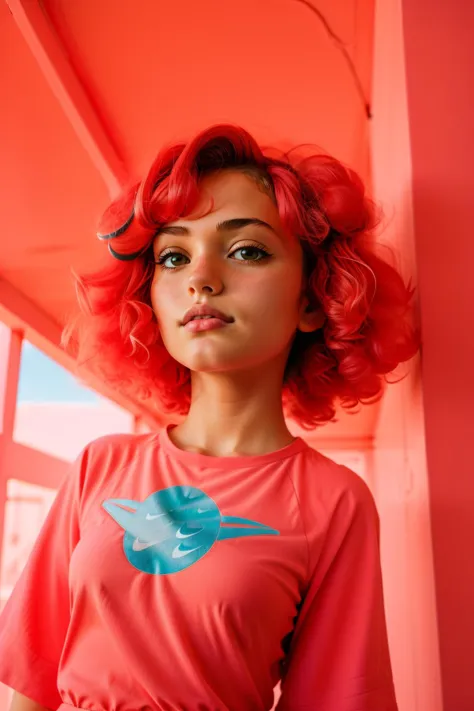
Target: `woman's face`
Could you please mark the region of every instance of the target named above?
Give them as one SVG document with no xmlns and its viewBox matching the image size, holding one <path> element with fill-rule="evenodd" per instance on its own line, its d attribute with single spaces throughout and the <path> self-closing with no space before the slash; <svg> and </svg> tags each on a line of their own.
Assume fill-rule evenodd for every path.
<svg viewBox="0 0 474 711">
<path fill-rule="evenodd" d="M 192 371 L 209 372 L 242 371 L 273 363 L 285 364 L 297 329 L 315 330 L 310 323 L 311 317 L 305 313 L 306 299 L 302 296 L 303 280 L 303 256 L 299 241 L 284 235 L 276 206 L 254 179 L 240 172 L 228 170 L 205 177 L 201 183 L 201 198 L 194 214 L 170 223 L 157 235 L 154 245 L 155 271 L 151 289 L 151 300 L 165 347 L 174 359 Z M 186 312 L 197 303 L 217 309 L 228 317 L 230 322 L 218 328 L 199 330 L 204 322 L 182 325 Z M 242 224 L 247 218 L 267 223 L 268 227 L 260 224 Z M 200 217 L 208 207 L 212 198 L 212 212 Z M 224 226 L 218 226 L 225 221 L 237 221 Z"/>
</svg>

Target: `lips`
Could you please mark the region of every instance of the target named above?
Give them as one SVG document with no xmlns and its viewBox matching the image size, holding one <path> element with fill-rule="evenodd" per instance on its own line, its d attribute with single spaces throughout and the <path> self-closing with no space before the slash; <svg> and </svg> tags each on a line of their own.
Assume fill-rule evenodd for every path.
<svg viewBox="0 0 474 711">
<path fill-rule="evenodd" d="M 233 318 L 214 308 L 206 305 L 196 305 L 187 311 L 185 315 L 181 324 L 183 326 L 197 317 L 201 317 L 216 318 L 221 320 L 227 323 L 231 323 L 234 319 Z"/>
</svg>

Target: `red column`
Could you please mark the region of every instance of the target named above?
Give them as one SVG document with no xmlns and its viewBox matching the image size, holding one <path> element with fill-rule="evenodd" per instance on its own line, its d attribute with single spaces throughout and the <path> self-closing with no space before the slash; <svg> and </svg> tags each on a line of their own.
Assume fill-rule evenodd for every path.
<svg viewBox="0 0 474 711">
<path fill-rule="evenodd" d="M 19 373 L 23 337 L 19 331 L 11 330 L 4 324 L 0 322 L 0 433 L 11 439 L 13 432 L 15 415 Z"/>
<path fill-rule="evenodd" d="M 5 511 L 8 473 L 8 463 L 5 454 L 6 445 L 10 442 L 13 435 L 15 417 L 22 342 L 22 334 L 17 331 L 11 331 L 4 323 L 0 322 L 0 573 L 1 575 L 4 532 Z M 0 684 L 0 709 L 8 709 L 11 699 L 11 691 L 6 687 Z M 2 582 L 0 577 L 0 588 Z"/>
<path fill-rule="evenodd" d="M 14 426 L 22 343 L 22 334 L 17 331 L 12 331 L 4 324 L 0 322 L 0 571 L 3 541 L 4 513 L 6 498 L 7 467 L 4 458 L 5 445 L 12 439 Z"/>
<path fill-rule="evenodd" d="M 473 93 L 474 41 L 474 4 L 468 0 L 402 0 L 403 11 L 408 108 L 412 158 L 414 220 L 423 336 L 422 370 L 433 545 L 444 711 L 471 711 L 474 707 L 474 470 L 470 448 L 474 438 L 473 394 L 474 390 L 474 239 L 473 231 L 474 175 L 474 108 Z"/>
<path fill-rule="evenodd" d="M 3 547 L 4 523 L 7 477 L 8 468 L 5 459 L 5 445 L 12 439 L 15 417 L 18 383 L 22 342 L 22 334 L 11 330 L 4 324 L 0 322 L 0 572 Z"/>
</svg>

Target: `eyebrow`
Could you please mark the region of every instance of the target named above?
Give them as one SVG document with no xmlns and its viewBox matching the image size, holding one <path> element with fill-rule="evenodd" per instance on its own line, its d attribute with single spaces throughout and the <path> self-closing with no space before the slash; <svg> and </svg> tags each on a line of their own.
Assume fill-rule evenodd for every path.
<svg viewBox="0 0 474 711">
<path fill-rule="evenodd" d="M 216 226 L 216 230 L 219 232 L 231 232 L 252 225 L 266 228 L 277 234 L 276 230 L 268 223 L 257 218 L 235 218 L 219 222 Z M 157 236 L 161 234 L 182 235 L 190 235 L 191 231 L 186 226 L 179 226 L 165 225 L 157 231 Z"/>
</svg>

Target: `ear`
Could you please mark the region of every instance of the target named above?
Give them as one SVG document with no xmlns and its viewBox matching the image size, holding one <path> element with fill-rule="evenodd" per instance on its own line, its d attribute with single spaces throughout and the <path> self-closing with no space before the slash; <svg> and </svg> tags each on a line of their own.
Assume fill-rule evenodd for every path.
<svg viewBox="0 0 474 711">
<path fill-rule="evenodd" d="M 314 307 L 309 302 L 308 298 L 304 296 L 300 312 L 300 318 L 298 328 L 301 332 L 313 332 L 321 328 L 325 321 L 325 315 L 323 309 L 319 306 Z"/>
</svg>

